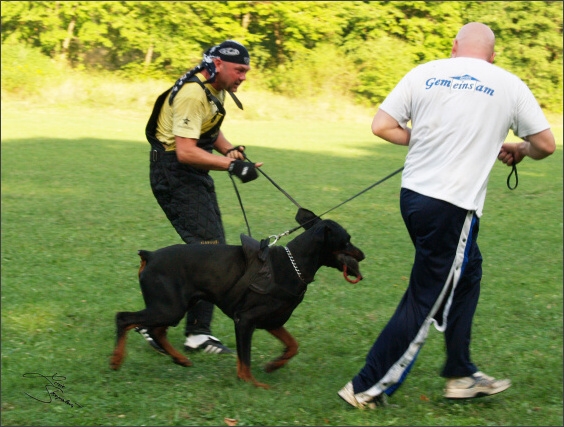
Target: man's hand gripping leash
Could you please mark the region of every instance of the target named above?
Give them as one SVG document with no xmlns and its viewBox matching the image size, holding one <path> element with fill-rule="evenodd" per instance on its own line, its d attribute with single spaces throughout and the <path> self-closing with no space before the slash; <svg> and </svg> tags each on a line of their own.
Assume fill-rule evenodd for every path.
<svg viewBox="0 0 564 427">
<path fill-rule="evenodd" d="M 250 182 L 258 178 L 257 168 L 259 168 L 264 163 L 258 163 L 246 162 L 238 159 L 234 159 L 229 166 L 228 171 L 231 175 L 235 175 L 244 183 Z M 236 151 L 240 152 L 244 157 L 244 158 L 248 160 L 244 153 L 245 146 L 237 146 L 227 151 L 225 155 L 229 157 L 229 153 Z"/>
</svg>

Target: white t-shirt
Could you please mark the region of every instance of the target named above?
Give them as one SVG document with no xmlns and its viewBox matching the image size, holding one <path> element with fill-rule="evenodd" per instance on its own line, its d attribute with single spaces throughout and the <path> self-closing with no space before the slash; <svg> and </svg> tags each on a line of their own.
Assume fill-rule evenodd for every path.
<svg viewBox="0 0 564 427">
<path fill-rule="evenodd" d="M 549 123 L 529 88 L 516 76 L 484 60 L 461 57 L 433 61 L 416 67 L 403 78 L 380 106 L 382 110 L 391 115 L 403 128 L 411 120 L 412 131 L 402 179 L 402 186 L 424 195 L 446 201 L 462 208 L 475 211 L 481 217 L 485 199 L 488 177 L 510 128 L 519 138 L 549 129 Z"/>
</svg>

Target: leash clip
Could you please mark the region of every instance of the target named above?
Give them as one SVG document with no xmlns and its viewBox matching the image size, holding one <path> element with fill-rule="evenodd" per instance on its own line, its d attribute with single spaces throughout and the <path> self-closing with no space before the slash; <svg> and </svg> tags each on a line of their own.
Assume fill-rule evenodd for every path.
<svg viewBox="0 0 564 427">
<path fill-rule="evenodd" d="M 289 234 L 289 231 L 286 231 L 282 233 L 277 235 L 273 235 L 269 236 L 269 240 L 273 238 L 274 238 L 274 241 L 268 245 L 269 247 L 272 246 L 277 243 L 277 242 L 280 238 Z"/>
</svg>

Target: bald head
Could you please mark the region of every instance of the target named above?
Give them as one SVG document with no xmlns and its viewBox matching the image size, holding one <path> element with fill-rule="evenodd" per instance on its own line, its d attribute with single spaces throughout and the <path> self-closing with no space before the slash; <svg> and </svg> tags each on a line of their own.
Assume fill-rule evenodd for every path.
<svg viewBox="0 0 564 427">
<path fill-rule="evenodd" d="M 494 50 L 495 42 L 495 36 L 493 32 L 487 25 L 476 22 L 472 22 L 463 26 L 458 33 L 453 43 L 451 57 L 470 57 L 482 59 L 492 63 L 495 56 Z"/>
</svg>

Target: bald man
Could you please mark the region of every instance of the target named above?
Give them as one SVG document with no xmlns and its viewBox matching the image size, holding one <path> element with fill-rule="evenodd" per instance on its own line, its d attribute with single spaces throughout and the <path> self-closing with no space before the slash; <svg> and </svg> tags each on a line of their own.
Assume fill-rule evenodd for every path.
<svg viewBox="0 0 564 427">
<path fill-rule="evenodd" d="M 550 156 L 555 151 L 555 141 L 547 120 L 530 90 L 518 77 L 494 65 L 495 36 L 489 27 L 475 21 L 462 27 L 454 40 L 450 58 L 433 61 L 417 66 L 405 76 L 382 103 L 372 122 L 372 130 L 375 135 L 394 144 L 408 147 L 401 183 L 400 206 L 402 217 L 415 249 L 415 256 L 408 287 L 395 312 L 370 349 L 363 367 L 337 394 L 353 407 L 361 408 L 385 405 L 387 400 L 403 383 L 426 339 L 431 325 L 443 333 L 446 345 L 446 360 L 440 376 L 446 378 L 445 398 L 464 399 L 499 393 L 512 386 L 510 380 L 493 378 L 480 371 L 470 358 L 471 327 L 479 297 L 482 274 L 482 259 L 477 240 L 489 175 L 496 159 L 512 166 L 527 157 L 537 160 Z M 524 141 L 503 143 L 510 129 Z"/>
</svg>

